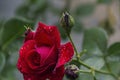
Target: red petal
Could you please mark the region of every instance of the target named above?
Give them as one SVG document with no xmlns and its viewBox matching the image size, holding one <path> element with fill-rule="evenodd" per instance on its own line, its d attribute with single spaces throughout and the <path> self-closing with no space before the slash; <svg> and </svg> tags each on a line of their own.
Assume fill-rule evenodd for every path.
<svg viewBox="0 0 120 80">
<path fill-rule="evenodd" d="M 57 68 L 63 65 L 67 62 L 70 61 L 74 54 L 74 52 L 72 44 L 69 42 L 61 46 L 60 51 L 58 62 L 56 66 L 56 68 Z"/>
<path fill-rule="evenodd" d="M 30 68 L 33 70 L 34 70 L 40 67 L 40 61 L 41 55 L 40 57 L 39 53 L 37 53 L 35 49 L 33 49 L 29 51 L 28 52 L 25 57 L 25 60 Z"/>
<path fill-rule="evenodd" d="M 48 26 L 40 22 L 38 25 L 38 27 L 35 34 L 35 39 L 37 43 L 38 46 L 45 45 L 52 46 L 50 45 L 57 44 L 55 45 L 60 46 L 60 35 L 56 27 L 54 26 Z"/>
<path fill-rule="evenodd" d="M 53 76 L 49 79 L 52 80 L 63 80 L 64 74 L 64 66 L 60 66 L 62 67 L 57 68 L 55 74 L 53 74 Z"/>
<path fill-rule="evenodd" d="M 34 49 L 35 41 L 34 40 L 30 40 L 26 42 L 21 48 L 19 52 L 20 57 L 19 57 L 17 65 L 18 69 L 23 73 L 29 73 L 30 69 L 29 71 L 28 66 L 26 62 L 25 63 L 25 59 L 26 53 L 27 53 L 31 50 Z"/>
<path fill-rule="evenodd" d="M 24 44 L 21 48 L 19 52 L 20 54 L 20 56 L 24 57 L 26 53 L 29 53 L 27 52 L 35 48 L 35 41 L 34 40 L 30 40 L 25 43 Z"/>
<path fill-rule="evenodd" d="M 33 75 L 35 74 L 30 75 L 32 74 L 23 74 L 24 76 L 24 80 L 48 80 L 46 79 L 53 80 L 62 80 L 64 75 L 64 66 L 59 67 L 61 68 L 56 69 L 56 72 L 54 73 L 51 72 L 50 74 L 42 76 L 38 74 Z"/>
<path fill-rule="evenodd" d="M 50 47 L 42 46 L 40 47 L 36 47 L 36 50 L 41 57 L 41 62 L 39 63 L 44 64 L 44 60 L 45 61 L 47 57 L 50 53 L 49 53 L 51 48 Z"/>
<path fill-rule="evenodd" d="M 55 48 L 55 46 L 50 47 L 42 46 L 41 47 L 37 48 L 39 47 L 36 48 L 37 52 L 41 55 L 41 66 L 48 65 L 50 63 L 56 62 L 58 57 L 58 54 Z"/>
</svg>

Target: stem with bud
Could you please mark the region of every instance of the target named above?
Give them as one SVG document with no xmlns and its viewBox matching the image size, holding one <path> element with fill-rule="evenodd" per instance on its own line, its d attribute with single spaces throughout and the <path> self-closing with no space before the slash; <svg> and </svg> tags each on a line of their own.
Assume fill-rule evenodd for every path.
<svg viewBox="0 0 120 80">
<path fill-rule="evenodd" d="M 90 73 L 88 72 L 92 73 L 94 80 L 96 80 L 95 73 L 98 72 L 96 73 L 107 74 L 112 76 L 117 80 L 118 80 L 118 77 L 111 72 L 108 72 L 95 69 L 92 67 L 86 64 L 82 61 L 80 60 L 80 56 L 81 57 L 83 53 L 82 54 L 78 54 L 77 48 L 76 48 L 72 39 L 70 35 L 70 33 L 74 23 L 74 20 L 70 14 L 66 12 L 64 12 L 61 19 L 61 25 L 64 29 L 68 37 L 74 48 L 75 53 L 76 57 L 75 55 L 77 61 L 80 62 L 78 63 L 89 69 L 91 70 L 88 71 L 80 70 L 77 72 Z"/>
</svg>

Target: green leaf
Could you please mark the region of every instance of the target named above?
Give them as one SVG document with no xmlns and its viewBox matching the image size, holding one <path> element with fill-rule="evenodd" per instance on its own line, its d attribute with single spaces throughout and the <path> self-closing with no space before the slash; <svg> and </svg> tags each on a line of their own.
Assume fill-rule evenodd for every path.
<svg viewBox="0 0 120 80">
<path fill-rule="evenodd" d="M 96 75 L 97 79 L 98 80 L 115 80 L 111 75 L 99 74 Z"/>
<path fill-rule="evenodd" d="M 113 73 L 119 75 L 120 71 L 120 62 L 119 61 L 117 62 L 110 62 L 109 64 Z M 119 59 L 120 59 L 120 58 L 119 57 Z"/>
<path fill-rule="evenodd" d="M 7 70 L 6 75 L 0 75 L 0 80 L 19 80 L 17 79 L 16 78 L 15 73 L 14 75 L 15 69 L 14 71 L 13 69 L 8 71 Z"/>
<path fill-rule="evenodd" d="M 94 57 L 93 58 L 89 58 L 84 61 L 84 63 L 85 63 L 90 66 L 94 68 L 95 69 L 100 70 L 104 65 L 104 60 L 102 58 Z M 82 70 L 85 70 L 88 69 L 82 66 L 81 67 Z"/>
<path fill-rule="evenodd" d="M 96 55 L 102 55 L 102 53 L 106 52 L 107 48 L 107 42 L 108 38 L 107 33 L 101 28 L 96 27 L 92 28 L 85 30 L 84 34 L 83 47 L 82 46 L 83 50 L 86 49 L 87 51 L 87 55 L 95 54 Z"/>
<path fill-rule="evenodd" d="M 38 9 L 41 10 L 45 9 L 47 5 L 47 2 L 49 1 L 43 0 L 37 0 L 36 4 Z"/>
<path fill-rule="evenodd" d="M 38 1 L 39 0 L 28 0 L 30 4 L 31 3 L 32 4 Z"/>
<path fill-rule="evenodd" d="M 0 30 L 2 28 L 5 21 L 4 20 L 0 20 Z"/>
<path fill-rule="evenodd" d="M 40 17 L 40 14 L 44 14 L 44 11 L 46 11 L 47 8 L 48 7 L 48 1 L 45 0 L 37 0 L 36 2 L 30 6 L 31 9 L 30 10 L 29 14 L 31 14 L 31 16 L 28 16 L 31 17 L 33 20 L 37 20 L 39 16 Z M 32 16 L 32 17 L 31 16 Z"/>
<path fill-rule="evenodd" d="M 120 75 L 120 56 L 117 56 L 113 57 L 113 55 L 110 59 L 110 55 L 108 59 L 107 57 L 107 61 L 110 67 L 112 73 L 114 73 L 116 75 Z M 104 65 L 105 66 L 101 69 L 108 70 L 108 68 Z"/>
<path fill-rule="evenodd" d="M 5 56 L 1 51 L 0 54 L 0 74 L 3 69 L 5 65 Z"/>
<path fill-rule="evenodd" d="M 120 42 L 117 42 L 113 44 L 108 48 L 108 53 L 109 57 L 111 55 L 120 55 Z"/>
<path fill-rule="evenodd" d="M 1 38 L 3 31 L 3 29 L 4 21 L 0 21 L 0 43 L 2 39 L 2 36 Z M 0 48 L 1 50 L 1 45 Z"/>
<path fill-rule="evenodd" d="M 0 45 L 1 45 L 3 50 L 5 50 L 9 44 L 17 38 L 20 38 L 22 35 L 22 33 L 23 35 L 25 30 L 24 25 L 30 26 L 34 26 L 32 25 L 34 24 L 28 21 L 22 20 L 17 18 L 13 18 L 9 20 L 5 23 L 3 32 L 1 38 L 2 36 L 2 39 L 0 43 Z"/>
<path fill-rule="evenodd" d="M 16 10 L 16 15 L 21 16 L 25 18 L 28 18 L 29 8 L 31 6 L 27 5 L 23 5 Z"/>
<path fill-rule="evenodd" d="M 35 21 L 42 15 L 40 14 L 43 14 L 46 9 L 48 5 L 47 6 L 48 1 L 44 0 L 30 0 L 26 2 L 25 0 L 26 4 L 22 4 L 16 11 L 16 15 L 22 17 L 23 17 L 30 20 Z"/>
<path fill-rule="evenodd" d="M 98 3 L 103 3 L 107 4 L 112 2 L 114 0 L 97 0 Z"/>
<path fill-rule="evenodd" d="M 96 6 L 94 5 L 96 4 L 80 4 L 82 5 L 78 6 L 78 8 L 76 8 L 75 13 L 80 16 L 86 16 L 92 14 Z"/>
</svg>

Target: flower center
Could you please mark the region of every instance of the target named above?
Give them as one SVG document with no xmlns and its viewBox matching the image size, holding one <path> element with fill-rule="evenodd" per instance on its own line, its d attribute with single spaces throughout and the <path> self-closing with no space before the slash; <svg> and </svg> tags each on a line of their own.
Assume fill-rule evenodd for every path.
<svg viewBox="0 0 120 80">
<path fill-rule="evenodd" d="M 35 53 L 33 56 L 33 61 L 35 65 L 40 65 L 40 57 L 38 53 Z"/>
</svg>

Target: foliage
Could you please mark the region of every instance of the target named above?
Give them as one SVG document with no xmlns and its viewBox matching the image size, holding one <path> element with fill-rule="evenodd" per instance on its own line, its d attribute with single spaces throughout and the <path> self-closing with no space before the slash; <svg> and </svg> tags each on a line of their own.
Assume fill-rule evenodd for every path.
<svg viewBox="0 0 120 80">
<path fill-rule="evenodd" d="M 85 48 L 87 51 L 87 52 L 80 56 L 80 60 L 81 60 L 86 64 L 91 67 L 97 70 L 103 70 L 107 71 L 111 73 L 110 75 L 106 74 L 102 74 L 96 71 L 94 76 L 91 72 L 85 73 L 79 72 L 79 78 L 75 80 L 94 80 L 117 80 L 115 76 L 120 77 L 120 67 L 119 69 L 120 63 L 120 42 L 117 42 L 109 46 L 108 45 L 108 40 L 110 36 L 108 36 L 107 32 L 103 29 L 99 27 L 94 27 L 89 29 L 85 29 L 84 25 L 81 20 L 80 18 L 86 17 L 93 14 L 94 10 L 96 7 L 96 6 L 100 4 L 107 4 L 112 2 L 114 0 L 95 0 L 97 1 L 97 5 L 89 3 L 80 5 L 73 10 L 70 11 L 73 16 L 75 19 L 75 24 L 73 28 L 73 32 L 77 32 L 77 34 L 83 33 L 84 34 L 83 39 L 82 50 L 84 51 Z M 61 8 L 57 7 L 54 6 L 52 1 L 50 0 L 25 0 L 23 4 L 17 8 L 16 12 L 15 13 L 15 17 L 12 18 L 8 20 L 1 20 L 0 23 L 0 80 L 21 80 L 16 77 L 15 73 L 18 72 L 16 68 L 16 64 L 18 56 L 18 51 L 22 43 L 23 39 L 22 35 L 24 34 L 25 30 L 24 26 L 28 26 L 34 29 L 37 21 L 41 21 L 46 22 L 48 21 L 46 15 L 49 11 L 53 15 L 57 17 L 60 17 L 62 12 L 65 11 L 66 7 Z M 77 60 L 73 59 L 69 64 L 73 64 L 77 65 L 80 69 L 81 70 L 92 70 L 88 68 L 87 68 Z M 64 31 L 58 22 L 57 20 L 54 24 L 57 25 L 61 34 L 61 36 L 63 40 L 67 39 L 67 36 L 66 36 Z M 106 25 L 108 26 L 107 30 L 108 29 L 110 28 L 108 27 L 112 25 Z M 64 80 L 68 80 L 65 76 L 64 79 Z M 81 52 L 78 53 L 82 53 L 82 51 Z"/>
</svg>

